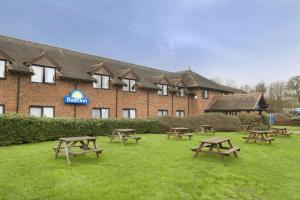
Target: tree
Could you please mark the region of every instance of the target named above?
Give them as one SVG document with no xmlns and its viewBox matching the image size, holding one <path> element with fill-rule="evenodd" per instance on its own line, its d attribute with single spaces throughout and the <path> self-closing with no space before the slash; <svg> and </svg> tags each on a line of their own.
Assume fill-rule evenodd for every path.
<svg viewBox="0 0 300 200">
<path fill-rule="evenodd" d="M 243 85 L 239 88 L 242 90 L 248 93 L 249 93 L 253 92 L 253 88 L 247 84 L 245 85 Z"/>
<path fill-rule="evenodd" d="M 262 81 L 256 85 L 255 88 L 255 92 L 264 94 L 265 92 L 266 94 L 267 88 L 266 84 Z"/>
<path fill-rule="evenodd" d="M 287 84 L 287 87 L 288 89 L 292 94 L 293 95 L 297 98 L 299 104 L 300 102 L 300 76 L 295 76 L 291 78 L 290 78 Z"/>
<path fill-rule="evenodd" d="M 267 101 L 269 105 L 269 109 L 274 112 L 282 112 L 285 105 L 285 101 L 284 99 L 286 91 L 286 83 L 281 81 L 276 81 L 278 82 L 271 83 L 268 87 L 266 98 Z"/>
</svg>

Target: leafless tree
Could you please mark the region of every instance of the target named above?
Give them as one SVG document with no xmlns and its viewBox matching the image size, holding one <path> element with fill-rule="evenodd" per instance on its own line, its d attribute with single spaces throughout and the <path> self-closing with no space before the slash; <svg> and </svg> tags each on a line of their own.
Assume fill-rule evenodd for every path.
<svg viewBox="0 0 300 200">
<path fill-rule="evenodd" d="M 289 94 L 296 97 L 294 98 L 297 98 L 299 104 L 300 102 L 300 76 L 295 76 L 291 78 L 290 78 L 287 84 L 287 87 L 290 93 Z"/>
</svg>

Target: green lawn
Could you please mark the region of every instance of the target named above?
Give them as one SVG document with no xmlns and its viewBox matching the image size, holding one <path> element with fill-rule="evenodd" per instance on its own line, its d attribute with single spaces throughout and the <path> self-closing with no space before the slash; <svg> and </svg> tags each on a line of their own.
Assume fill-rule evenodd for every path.
<svg viewBox="0 0 300 200">
<path fill-rule="evenodd" d="M 98 160 L 94 154 L 74 158 L 71 166 L 67 164 L 65 157 L 61 156 L 56 161 L 51 149 L 57 142 L 48 142 L 5 147 L 0 147 L 0 199 L 52 199 L 93 200 L 151 199 L 155 200 L 166 199 L 174 200 L 179 199 L 189 200 L 220 199 L 300 199 L 300 135 L 294 135 L 290 137 L 277 137 L 273 145 L 256 143 L 246 144 L 241 138 L 244 134 L 230 133 L 217 133 L 218 136 L 229 136 L 234 144 L 242 148 L 237 160 L 233 156 L 227 157 L 225 166 L 217 156 L 201 155 L 197 158 L 193 158 L 190 148 L 198 144 L 199 140 L 208 136 L 195 135 L 192 141 L 186 140 L 166 139 L 166 135 L 143 135 L 140 144 L 136 145 L 133 141 L 124 146 L 119 143 L 109 143 L 107 137 L 99 137 L 97 143 L 105 150 Z"/>
</svg>

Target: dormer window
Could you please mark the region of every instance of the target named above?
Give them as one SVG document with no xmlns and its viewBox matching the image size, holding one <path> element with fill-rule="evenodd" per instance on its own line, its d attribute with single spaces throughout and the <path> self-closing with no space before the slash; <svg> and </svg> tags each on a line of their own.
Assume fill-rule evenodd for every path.
<svg viewBox="0 0 300 200">
<path fill-rule="evenodd" d="M 185 88 L 180 87 L 176 87 L 177 91 L 176 92 L 176 96 L 179 97 L 184 97 L 185 94 L 184 89 Z"/>
<path fill-rule="evenodd" d="M 127 85 L 123 85 L 123 91 L 130 92 L 136 92 L 136 88 L 137 80 L 133 79 L 123 79 L 123 82 Z"/>
<path fill-rule="evenodd" d="M 110 80 L 110 76 L 106 75 L 102 75 L 94 74 L 93 77 L 94 78 L 97 80 L 93 82 L 93 88 L 106 89 L 110 89 L 109 80 Z"/>
<path fill-rule="evenodd" d="M 6 68 L 6 62 L 4 60 L 0 60 L 0 79 L 5 79 L 5 76 L 6 72 L 5 74 Z"/>
<path fill-rule="evenodd" d="M 55 75 L 56 69 L 52 67 L 48 67 L 42 66 L 33 65 L 31 66 L 34 73 L 35 74 L 31 76 L 31 82 L 40 83 L 42 83 L 55 84 L 56 80 L 55 79 Z"/>
<path fill-rule="evenodd" d="M 159 88 L 158 95 L 161 96 L 167 96 L 168 94 L 168 85 L 164 84 L 157 84 L 157 85 Z"/>
</svg>

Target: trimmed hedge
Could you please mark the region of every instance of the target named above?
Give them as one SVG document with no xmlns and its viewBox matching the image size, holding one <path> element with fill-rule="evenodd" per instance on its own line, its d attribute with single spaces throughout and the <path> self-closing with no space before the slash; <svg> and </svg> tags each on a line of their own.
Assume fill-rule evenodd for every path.
<svg viewBox="0 0 300 200">
<path fill-rule="evenodd" d="M 195 130 L 201 126 L 202 125 L 207 125 L 207 124 L 211 125 L 218 131 L 238 131 L 242 125 L 240 120 L 237 117 L 233 116 L 229 116 L 224 114 L 218 113 L 203 113 L 205 114 L 200 114 L 196 116 L 192 117 L 179 118 L 175 117 L 168 116 L 162 117 L 159 119 L 159 123 L 164 130 L 164 131 L 168 130 L 172 127 L 186 127 L 192 129 L 190 130 Z"/>
<path fill-rule="evenodd" d="M 254 129 L 259 130 L 266 130 L 270 128 L 269 123 L 269 115 L 264 113 L 263 112 L 262 116 L 261 116 L 256 113 L 240 113 L 238 116 L 238 117 L 242 123 L 242 124 L 253 125 L 254 125 Z"/>
<path fill-rule="evenodd" d="M 55 119 L 47 118 L 39 118 L 33 117 L 13 114 L 0 115 L 0 145 L 20 144 L 25 143 L 31 143 L 52 140 L 54 140 L 60 137 L 70 137 L 87 135 L 90 136 L 103 136 L 108 135 L 112 133 L 113 129 L 120 128 L 132 128 L 136 129 L 138 133 L 160 133 L 161 129 L 158 123 L 157 119 L 118 120 L 116 119 L 103 120 L 95 119 L 76 119 L 54 118 Z"/>
</svg>

